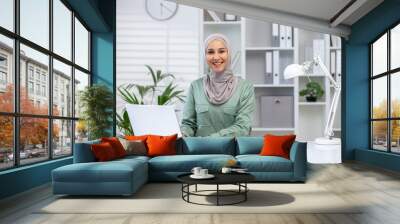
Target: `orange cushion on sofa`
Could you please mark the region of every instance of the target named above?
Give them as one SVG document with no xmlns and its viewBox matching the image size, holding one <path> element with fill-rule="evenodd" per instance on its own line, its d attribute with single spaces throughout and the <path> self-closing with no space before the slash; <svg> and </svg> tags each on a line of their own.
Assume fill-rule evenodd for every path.
<svg viewBox="0 0 400 224">
<path fill-rule="evenodd" d="M 99 162 L 105 161 L 109 161 L 117 158 L 117 157 L 113 148 L 111 144 L 107 142 L 103 142 L 98 144 L 93 144 L 91 145 L 91 149 L 97 161 L 101 161 Z"/>
<path fill-rule="evenodd" d="M 296 135 L 289 135 L 277 136 L 268 134 L 264 136 L 264 142 L 263 147 L 260 153 L 260 155 L 265 156 L 278 156 L 283 157 L 289 159 L 290 157 L 290 149 L 292 145 L 296 138 Z"/>
<path fill-rule="evenodd" d="M 115 153 L 116 157 L 121 158 L 126 156 L 126 151 L 121 143 L 118 138 L 114 137 L 103 137 L 102 139 L 101 137 L 101 142 L 109 142 L 112 147 Z"/>
<path fill-rule="evenodd" d="M 176 153 L 176 146 L 177 134 L 169 136 L 167 136 L 149 135 L 146 141 L 148 149 L 148 156 L 155 157 L 153 156 L 170 155 L 175 155 Z"/>
<path fill-rule="evenodd" d="M 133 136 L 127 136 L 129 135 L 125 136 L 126 141 L 127 140 L 133 141 L 142 140 L 140 141 L 146 142 L 147 139 L 149 135 Z"/>
</svg>

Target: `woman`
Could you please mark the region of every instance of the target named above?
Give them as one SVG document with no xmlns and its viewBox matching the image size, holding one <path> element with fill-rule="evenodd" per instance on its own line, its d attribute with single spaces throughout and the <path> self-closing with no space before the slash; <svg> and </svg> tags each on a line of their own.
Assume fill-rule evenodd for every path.
<svg viewBox="0 0 400 224">
<path fill-rule="evenodd" d="M 221 136 L 248 136 L 251 130 L 252 118 L 255 107 L 254 87 L 247 81 L 234 75 L 231 70 L 231 58 L 232 52 L 227 38 L 221 34 L 211 34 L 205 41 L 205 58 L 210 69 L 209 74 L 192 82 L 189 89 L 184 108 L 181 129 L 183 136 L 210 136 L 214 137 Z"/>
</svg>

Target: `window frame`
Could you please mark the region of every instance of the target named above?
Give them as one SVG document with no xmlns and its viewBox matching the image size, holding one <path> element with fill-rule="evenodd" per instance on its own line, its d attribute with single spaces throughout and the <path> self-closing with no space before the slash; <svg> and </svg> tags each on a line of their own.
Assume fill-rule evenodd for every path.
<svg viewBox="0 0 400 224">
<path fill-rule="evenodd" d="M 13 17 L 14 32 L 0 26 L 0 34 L 8 38 L 12 39 L 14 47 L 12 56 L 13 62 L 10 75 L 14 77 L 14 108 L 13 112 L 0 112 L 0 116 L 11 116 L 13 119 L 13 152 L 14 156 L 13 166 L 0 168 L 0 172 L 25 166 L 28 166 L 56 159 L 60 159 L 73 156 L 75 139 L 75 123 L 80 119 L 75 114 L 75 108 L 71 107 L 72 112 L 70 116 L 59 116 L 53 115 L 53 102 L 54 98 L 53 89 L 53 59 L 57 60 L 67 65 L 71 66 L 71 91 L 74 97 L 76 95 L 73 83 L 75 82 L 75 69 L 87 74 L 89 78 L 88 86 L 92 86 L 91 57 L 91 43 L 92 31 L 78 14 L 72 8 L 65 0 L 59 0 L 67 9 L 71 11 L 71 16 L 70 20 L 71 24 L 71 59 L 67 59 L 53 51 L 53 31 L 54 33 L 53 24 L 53 0 L 48 0 L 49 4 L 49 45 L 48 49 L 27 39 L 20 35 L 20 0 L 13 0 L 14 19 Z M 20 58 L 20 45 L 22 44 L 48 56 L 49 61 L 48 66 L 48 84 L 46 89 L 48 98 L 48 102 L 49 112 L 45 115 L 21 113 L 20 108 Z M 48 125 L 48 131 L 47 142 L 49 143 L 47 147 L 48 153 L 47 158 L 36 162 L 21 164 L 20 157 L 20 119 L 25 117 L 30 118 L 43 118 L 47 119 Z M 60 156 L 54 156 L 53 138 L 53 122 L 57 120 L 64 120 L 71 121 L 71 154 Z M 88 32 L 88 70 L 75 63 L 75 18 L 81 23 Z M 33 70 L 33 81 L 35 87 L 36 81 L 36 70 Z M 26 73 L 27 81 L 30 80 L 30 74 Z M 73 106 L 76 98 L 72 97 L 71 102 Z M 39 76 L 38 84 L 42 81 Z"/>
<path fill-rule="evenodd" d="M 391 125 L 392 121 L 400 120 L 400 117 L 392 117 L 391 104 L 392 104 L 391 97 L 391 83 L 392 75 L 394 75 L 400 71 L 400 67 L 395 68 L 391 70 L 391 54 L 392 50 L 391 45 L 391 30 L 397 26 L 400 25 L 400 21 L 397 21 L 380 34 L 368 44 L 369 50 L 369 150 L 384 152 L 398 155 L 400 152 L 392 152 L 392 137 L 391 135 L 392 129 Z M 373 118 L 373 81 L 382 77 L 386 77 L 387 93 L 387 104 L 386 106 L 387 114 L 386 118 Z M 373 72 L 373 44 L 386 34 L 387 36 L 387 64 L 386 71 L 382 73 L 374 75 Z M 386 146 L 386 151 L 380 150 L 374 148 L 373 137 L 373 121 L 386 121 L 387 131 Z"/>
</svg>

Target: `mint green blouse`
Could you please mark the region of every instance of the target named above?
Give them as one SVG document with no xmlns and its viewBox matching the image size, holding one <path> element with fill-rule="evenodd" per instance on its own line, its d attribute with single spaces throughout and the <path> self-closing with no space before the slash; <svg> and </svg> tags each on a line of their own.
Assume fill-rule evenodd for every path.
<svg viewBox="0 0 400 224">
<path fill-rule="evenodd" d="M 229 100 L 223 104 L 219 105 L 214 105 L 209 102 L 204 92 L 203 85 L 203 78 L 197 79 L 191 83 L 186 99 L 181 126 L 181 131 L 184 136 L 210 136 L 214 137 L 221 136 L 247 136 L 250 134 L 252 122 L 253 114 L 255 110 L 255 99 L 254 88 L 251 83 L 239 77 L 235 91 Z"/>
</svg>

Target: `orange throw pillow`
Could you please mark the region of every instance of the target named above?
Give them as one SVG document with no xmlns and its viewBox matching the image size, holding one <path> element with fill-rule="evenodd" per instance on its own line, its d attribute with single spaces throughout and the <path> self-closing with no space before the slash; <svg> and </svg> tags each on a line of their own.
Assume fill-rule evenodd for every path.
<svg viewBox="0 0 400 224">
<path fill-rule="evenodd" d="M 261 149 L 260 155 L 265 156 L 278 156 L 283 157 L 287 159 L 290 159 L 290 150 L 292 145 L 296 138 L 296 135 L 289 135 L 277 136 L 268 134 L 264 136 L 264 142 L 262 150 Z"/>
<path fill-rule="evenodd" d="M 107 142 L 103 142 L 98 144 L 93 144 L 91 145 L 91 149 L 97 161 L 103 162 L 104 161 L 109 161 L 117 158 L 117 155 L 116 157 L 115 152 L 111 144 Z"/>
<path fill-rule="evenodd" d="M 114 137 L 103 137 L 102 139 L 101 137 L 101 142 L 108 142 L 112 147 L 114 151 L 117 158 L 125 157 L 126 155 L 126 151 L 121 143 L 118 138 Z"/>
<path fill-rule="evenodd" d="M 146 141 L 148 149 L 148 156 L 152 157 L 156 156 L 167 155 L 175 155 L 176 153 L 176 146 L 177 134 L 169 136 L 167 136 L 149 135 Z"/>
<path fill-rule="evenodd" d="M 134 141 L 140 140 L 144 142 L 146 142 L 147 139 L 149 135 L 143 135 L 139 136 L 125 136 L 126 141 L 127 140 Z"/>
</svg>

